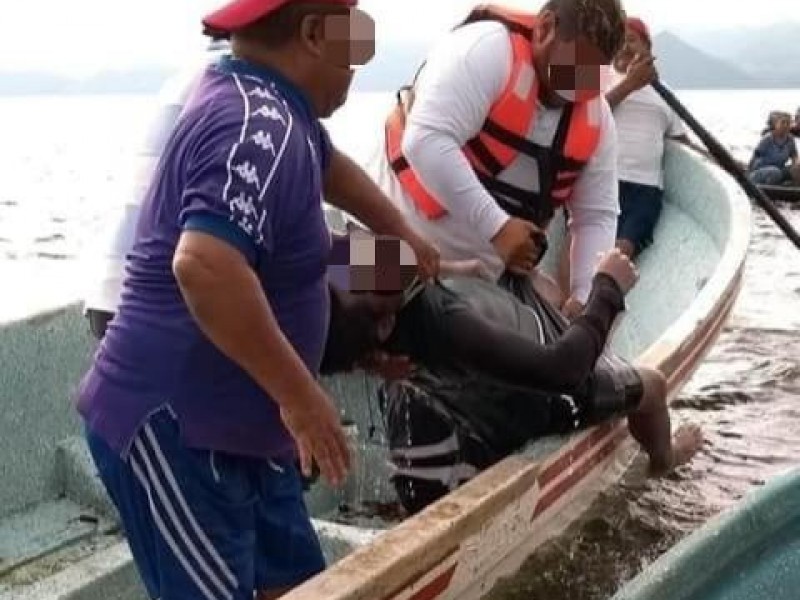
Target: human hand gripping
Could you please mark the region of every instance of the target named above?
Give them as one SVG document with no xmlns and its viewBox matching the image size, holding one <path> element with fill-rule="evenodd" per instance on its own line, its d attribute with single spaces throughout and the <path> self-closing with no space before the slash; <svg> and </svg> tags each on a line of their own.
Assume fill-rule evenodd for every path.
<svg viewBox="0 0 800 600">
<path fill-rule="evenodd" d="M 511 217 L 491 241 L 497 252 L 509 271 L 519 274 L 527 274 L 531 272 L 538 262 L 544 250 L 540 241 L 544 235 L 543 231 L 532 223 L 527 220 Z"/>
<path fill-rule="evenodd" d="M 604 273 L 612 277 L 619 286 L 623 293 L 626 294 L 632 289 L 639 279 L 639 272 L 637 268 L 631 260 L 616 247 L 605 254 L 602 258 L 597 269 L 599 273 Z"/>
<path fill-rule="evenodd" d="M 631 89 L 638 90 L 643 88 L 648 85 L 657 78 L 657 72 L 654 64 L 656 60 L 654 56 L 647 54 L 638 54 L 630 64 L 625 79 Z"/>
<path fill-rule="evenodd" d="M 439 277 L 440 271 L 440 255 L 439 251 L 434 245 L 424 238 L 415 233 L 406 236 L 406 240 L 411 247 L 416 257 L 418 271 L 420 279 L 426 282 Z"/>
</svg>

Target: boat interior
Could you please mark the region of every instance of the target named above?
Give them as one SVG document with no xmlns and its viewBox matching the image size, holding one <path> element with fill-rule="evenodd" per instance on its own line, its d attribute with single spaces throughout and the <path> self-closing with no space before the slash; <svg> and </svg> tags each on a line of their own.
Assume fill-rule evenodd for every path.
<svg viewBox="0 0 800 600">
<path fill-rule="evenodd" d="M 94 471 L 71 400 L 78 380 L 95 350 L 79 306 L 73 303 L 23 320 L 0 325 L 0 374 L 3 415 L 0 425 L 0 452 L 11 459 L 0 463 L 0 597 L 46 598 L 53 589 L 71 590 L 72 598 L 142 598 L 122 540 L 117 518 Z M 657 242 L 640 258 L 641 280 L 627 298 L 628 308 L 614 335 L 612 348 L 622 356 L 633 360 L 651 346 L 684 312 L 712 278 L 727 241 L 731 216 L 723 196 L 729 192 L 725 179 L 710 175 L 711 168 L 686 150 L 671 145 L 668 155 L 666 208 L 656 234 Z M 358 455 L 354 471 L 343 490 L 332 490 L 320 481 L 308 490 L 307 500 L 329 561 L 333 563 L 402 519 L 389 479 L 390 468 L 386 458 L 382 422 L 376 395 L 377 382 L 359 373 L 324 381 L 341 407 L 343 419 L 353 422 L 358 432 Z M 550 228 L 550 248 L 545 267 L 553 273 L 565 225 L 560 212 Z M 556 450 L 567 440 L 553 437 L 534 442 L 522 452 L 538 459 Z M 342 228 L 341 215 L 330 211 L 331 227 Z"/>
</svg>

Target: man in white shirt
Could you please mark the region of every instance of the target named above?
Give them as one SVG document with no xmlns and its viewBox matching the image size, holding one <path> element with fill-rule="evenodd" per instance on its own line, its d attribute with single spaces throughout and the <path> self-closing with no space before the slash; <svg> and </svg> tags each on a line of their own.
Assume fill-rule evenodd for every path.
<svg viewBox="0 0 800 600">
<path fill-rule="evenodd" d="M 405 110 L 401 161 L 391 154 L 388 143 L 368 169 L 417 230 L 437 244 L 444 260 L 482 259 L 497 280 L 504 272 L 533 273 L 542 252 L 541 236 L 559 207 L 568 207 L 572 234 L 570 290 L 563 290 L 562 308 L 569 317 L 579 314 L 587 299 L 599 255 L 614 246 L 618 211 L 615 125 L 611 111 L 602 93 L 609 63 L 623 43 L 624 19 L 618 0 L 551 0 L 536 14 L 507 26 L 502 19 L 479 18 L 448 33 L 429 55 L 413 86 L 413 104 Z M 509 144 L 521 149 L 514 161 L 487 175 L 468 156 L 476 138 L 484 137 L 498 103 L 508 102 L 509 88 L 523 99 L 530 89 L 538 91 L 527 98 L 536 114 L 525 134 Z M 589 126 L 595 129 L 592 151 L 583 165 L 567 156 L 571 141 L 570 117 L 585 108 Z M 447 213 L 433 219 L 421 206 L 397 172 L 398 163 L 407 164 L 422 185 Z M 533 61 L 529 69 L 519 68 L 520 36 L 509 32 L 521 32 Z M 491 163 L 482 152 L 480 162 Z"/>
<path fill-rule="evenodd" d="M 94 237 L 85 250 L 86 280 L 84 299 L 84 311 L 94 336 L 98 339 L 103 337 L 107 325 L 119 305 L 125 266 L 126 255 L 132 247 L 141 204 L 164 147 L 205 64 L 229 49 L 228 41 L 214 41 L 199 59 L 167 81 L 159 93 L 157 110 L 136 156 L 134 168 L 128 173 L 125 183 L 125 201 L 102 216 Z"/>
<path fill-rule="evenodd" d="M 607 97 L 616 121 L 618 141 L 618 164 L 620 183 L 619 195 L 621 212 L 617 229 L 617 247 L 631 259 L 651 244 L 663 205 L 665 139 L 673 139 L 691 145 L 681 120 L 650 85 L 656 76 L 649 29 L 643 21 L 630 16 L 626 21 L 625 45 L 615 59 L 611 87 Z"/>
</svg>

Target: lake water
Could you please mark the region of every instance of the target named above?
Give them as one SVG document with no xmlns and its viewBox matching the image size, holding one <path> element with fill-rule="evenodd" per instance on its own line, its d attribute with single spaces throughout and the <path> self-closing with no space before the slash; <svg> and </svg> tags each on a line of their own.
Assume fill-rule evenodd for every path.
<svg viewBox="0 0 800 600">
<path fill-rule="evenodd" d="M 573 530 L 574 535 L 550 546 L 496 593 L 496 600 L 568 598 L 572 600 L 604 600 L 661 551 L 766 480 L 795 464 L 800 453 L 800 410 L 795 401 L 800 389 L 800 266 L 797 253 L 763 214 L 756 210 L 751 252 L 745 286 L 731 321 L 707 361 L 684 390 L 676 406 L 676 420 L 693 419 L 703 424 L 710 443 L 691 465 L 672 478 L 656 482 L 630 478 L 603 496 L 592 519 Z M 27 313 L 56 301 L 78 296 L 83 279 L 77 258 L 103 214 L 123 199 L 124 173 L 132 159 L 154 103 L 146 96 L 0 98 L 0 276 L 4 293 L 0 299 L 0 319 Z M 741 159 L 746 161 L 770 110 L 779 108 L 793 112 L 800 103 L 800 91 L 695 91 L 678 93 L 684 104 Z M 335 142 L 357 159 L 364 160 L 374 148 L 374 135 L 392 95 L 357 95 L 329 124 Z M 800 211 L 784 210 L 796 227 L 800 227 Z"/>
</svg>

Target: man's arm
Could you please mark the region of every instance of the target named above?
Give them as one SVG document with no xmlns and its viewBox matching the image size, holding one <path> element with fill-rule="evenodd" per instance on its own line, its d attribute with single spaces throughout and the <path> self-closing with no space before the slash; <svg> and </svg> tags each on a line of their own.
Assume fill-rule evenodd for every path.
<svg viewBox="0 0 800 600">
<path fill-rule="evenodd" d="M 655 58 L 651 56 L 639 56 L 632 61 L 625 76 L 610 91 L 606 93 L 606 98 L 612 110 L 616 109 L 629 95 L 642 88 L 654 80 L 657 74 L 654 65 Z"/>
<path fill-rule="evenodd" d="M 577 180 L 572 198 L 569 203 L 571 244 L 569 251 L 570 261 L 570 288 L 563 311 L 570 319 L 580 313 L 590 292 L 591 284 L 600 255 L 613 248 L 616 240 L 616 228 L 619 211 L 619 189 L 617 165 L 617 146 L 616 129 L 613 116 L 607 104 L 600 98 L 601 117 L 601 135 L 597 150 Z"/>
<path fill-rule="evenodd" d="M 627 78 L 622 78 L 611 90 L 606 93 L 606 98 L 612 110 L 617 108 L 628 96 L 640 88 L 632 84 Z"/>
<path fill-rule="evenodd" d="M 423 184 L 448 212 L 448 217 L 459 224 L 465 233 L 493 245 L 498 255 L 509 268 L 525 268 L 535 257 L 536 247 L 532 237 L 535 227 L 526 221 L 509 216 L 482 185 L 462 150 L 465 144 L 479 133 L 496 99 L 500 96 L 511 70 L 512 54 L 508 35 L 501 26 L 494 31 L 484 31 L 479 39 L 460 32 L 452 34 L 430 55 L 417 83 L 413 107 L 407 118 L 407 125 L 403 140 L 403 153 Z"/>
<path fill-rule="evenodd" d="M 173 261 L 173 271 L 189 308 L 201 329 L 220 350 L 244 369 L 280 404 L 289 404 L 291 398 L 317 394 L 317 384 L 280 329 L 258 279 L 242 253 L 217 237 L 198 231 L 188 231 L 181 236 Z"/>
<path fill-rule="evenodd" d="M 529 339 L 515 330 L 497 326 L 465 306 L 446 314 L 440 330 L 446 332 L 453 357 L 465 365 L 509 384 L 525 386 L 557 393 L 567 393 L 575 390 L 589 376 L 604 348 L 611 328 L 616 317 L 624 307 L 623 294 L 618 284 L 607 274 L 598 274 L 595 278 L 592 292 L 584 314 L 575 319 L 559 339 L 545 344 Z"/>
<path fill-rule="evenodd" d="M 304 467 L 308 472 L 311 455 L 316 457 L 322 472 L 336 486 L 343 480 L 349 467 L 349 456 L 345 439 L 338 427 L 337 415 L 327 396 L 309 372 L 279 327 L 259 281 L 242 253 L 228 243 L 202 232 L 188 231 L 181 236 L 173 261 L 173 271 L 189 310 L 202 331 L 220 351 L 246 371 L 281 408 L 287 425 L 297 442 Z"/>
<path fill-rule="evenodd" d="M 421 273 L 425 278 L 436 277 L 439 271 L 439 260 L 438 251 L 412 229 L 402 214 L 360 166 L 333 146 L 329 165 L 324 179 L 326 200 L 331 204 L 354 216 L 377 234 L 396 236 L 408 242 L 416 254 Z"/>
</svg>

